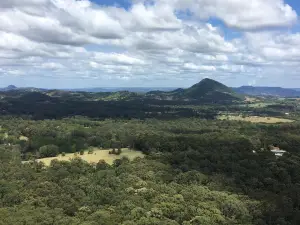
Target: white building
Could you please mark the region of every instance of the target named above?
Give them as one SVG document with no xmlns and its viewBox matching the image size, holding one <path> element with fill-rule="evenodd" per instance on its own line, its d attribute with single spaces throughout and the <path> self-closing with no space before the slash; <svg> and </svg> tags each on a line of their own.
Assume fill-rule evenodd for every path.
<svg viewBox="0 0 300 225">
<path fill-rule="evenodd" d="M 274 149 L 270 151 L 272 152 L 276 155 L 275 156 L 279 157 L 283 156 L 284 152 L 285 154 L 286 152 L 287 151 L 278 149 Z"/>
</svg>

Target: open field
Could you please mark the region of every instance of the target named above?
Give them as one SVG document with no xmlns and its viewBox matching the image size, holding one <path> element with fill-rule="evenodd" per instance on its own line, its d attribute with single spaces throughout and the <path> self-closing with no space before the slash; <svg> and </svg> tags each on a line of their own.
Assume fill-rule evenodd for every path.
<svg viewBox="0 0 300 225">
<path fill-rule="evenodd" d="M 125 156 L 132 160 L 138 157 L 144 157 L 144 154 L 141 152 L 133 150 L 130 150 L 126 148 L 122 149 L 122 153 L 119 155 L 115 155 L 109 154 L 109 150 L 102 150 L 97 148 L 93 148 L 94 152 L 92 154 L 88 154 L 88 151 L 85 151 L 84 155 L 81 155 L 77 153 L 76 155 L 73 153 L 67 154 L 64 156 L 60 155 L 56 157 L 54 157 L 39 159 L 37 161 L 45 163 L 46 166 L 49 166 L 52 160 L 56 159 L 60 161 L 68 161 L 77 157 L 90 163 L 96 163 L 100 160 L 105 160 L 108 164 L 112 164 L 114 160 L 119 159 Z"/>
<path fill-rule="evenodd" d="M 247 104 L 248 107 L 257 108 L 262 108 L 275 104 L 273 103 L 259 102 L 257 103 L 255 103 Z"/>
<path fill-rule="evenodd" d="M 293 120 L 285 119 L 284 118 L 268 117 L 250 116 L 242 117 L 244 116 L 236 115 L 222 115 L 217 118 L 220 120 L 230 120 L 241 121 L 245 121 L 255 123 L 266 123 L 270 124 L 277 123 L 287 123 L 294 122 Z"/>
</svg>

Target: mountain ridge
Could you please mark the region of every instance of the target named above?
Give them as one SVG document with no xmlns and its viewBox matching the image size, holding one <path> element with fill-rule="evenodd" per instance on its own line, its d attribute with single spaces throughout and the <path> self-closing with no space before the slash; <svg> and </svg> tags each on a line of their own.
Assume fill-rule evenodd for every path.
<svg viewBox="0 0 300 225">
<path fill-rule="evenodd" d="M 30 87 L 17 87 L 14 85 L 10 85 L 6 87 L 0 89 L 0 91 L 26 91 L 30 92 L 35 91 L 49 91 L 54 90 L 72 92 L 88 92 L 93 93 L 108 92 L 118 92 L 127 91 L 139 93 L 145 93 L 149 95 L 153 95 L 157 94 L 160 95 L 164 94 L 173 95 L 178 97 L 197 98 L 200 96 L 211 94 L 214 92 L 217 93 L 221 93 L 229 95 L 232 95 L 236 97 L 241 97 L 238 95 L 263 96 L 288 97 L 300 97 L 300 88 L 285 88 L 279 87 L 257 86 L 249 86 L 245 85 L 240 87 L 229 87 L 219 82 L 208 78 L 206 78 L 188 88 L 154 87 L 111 87 L 87 88 L 65 89 L 49 89 Z"/>
<path fill-rule="evenodd" d="M 300 97 L 300 89 L 295 88 L 291 88 L 273 87 L 263 87 L 255 86 L 243 86 L 235 88 L 232 89 L 238 93 L 255 96 L 266 96 L 285 97 Z"/>
</svg>

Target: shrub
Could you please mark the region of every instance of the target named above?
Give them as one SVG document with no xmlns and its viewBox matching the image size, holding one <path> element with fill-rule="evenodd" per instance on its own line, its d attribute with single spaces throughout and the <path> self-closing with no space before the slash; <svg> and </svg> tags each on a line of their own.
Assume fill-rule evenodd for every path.
<svg viewBox="0 0 300 225">
<path fill-rule="evenodd" d="M 99 161 L 96 165 L 97 170 L 104 170 L 110 168 L 110 165 L 105 162 L 105 160 L 99 160 Z"/>
<path fill-rule="evenodd" d="M 120 155 L 122 152 L 121 148 L 118 148 L 117 153 L 116 151 L 116 155 Z"/>
</svg>

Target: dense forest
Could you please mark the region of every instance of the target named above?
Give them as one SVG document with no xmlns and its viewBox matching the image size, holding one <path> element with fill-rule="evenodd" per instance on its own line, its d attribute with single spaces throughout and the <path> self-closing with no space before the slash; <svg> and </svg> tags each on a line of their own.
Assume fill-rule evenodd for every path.
<svg viewBox="0 0 300 225">
<path fill-rule="evenodd" d="M 197 99 L 186 100 L 174 99 L 169 100 L 144 97 L 137 99 L 96 100 L 89 96 L 76 98 L 77 93 L 71 93 L 67 96 L 50 96 L 46 93 L 26 92 L 10 92 L 4 94 L 0 100 L 1 111 L 0 124 L 0 224 L 7 225 L 31 224 L 54 225 L 115 225 L 119 224 L 158 225 L 174 224 L 193 225 L 233 224 L 282 225 L 300 224 L 300 139 L 299 100 L 291 99 L 256 98 L 258 102 L 250 103 L 243 100 L 236 100 L 220 102 Z M 127 148 L 144 153 L 145 157 L 138 157 L 132 160 L 126 157 L 121 157 L 110 164 L 102 159 L 92 164 L 78 157 L 65 161 L 53 160 L 48 167 L 38 159 L 61 155 L 83 153 L 92 147 L 102 149 Z M 249 116 L 272 116 L 290 119 L 290 123 L 254 123 L 242 121 L 218 120 L 218 115 L 223 114 L 229 117 L 237 113 L 243 118 Z M 282 157 L 277 157 L 269 150 L 273 147 L 286 150 Z M 223 86 L 218 86 L 219 90 L 229 91 Z"/>
<path fill-rule="evenodd" d="M 299 185 L 300 157 L 298 150 L 300 146 L 300 124 L 267 125 L 228 121 L 204 120 L 192 118 L 172 120 L 106 120 L 102 121 L 79 117 L 60 120 L 41 120 L 37 121 L 8 117 L 1 117 L 1 137 L 2 142 L 1 153 L 1 218 L 6 218 L 5 224 L 52 224 L 55 214 L 55 224 L 295 224 L 299 223 L 300 191 Z M 22 164 L 22 160 L 34 159 L 38 157 L 51 156 L 60 152 L 76 152 L 91 146 L 110 148 L 115 144 L 126 146 L 142 151 L 148 156 L 144 159 L 137 159 L 131 162 L 125 158 L 109 165 L 104 162 L 92 165 L 78 159 L 70 162 L 53 161 L 49 168 L 37 162 Z M 283 157 L 277 158 L 266 149 L 273 143 L 289 151 Z M 45 146 L 56 146 L 56 152 L 51 152 L 47 155 L 41 155 Z"/>
</svg>

